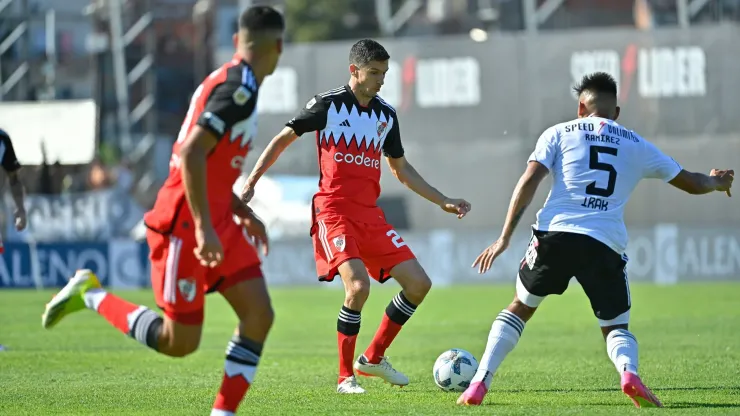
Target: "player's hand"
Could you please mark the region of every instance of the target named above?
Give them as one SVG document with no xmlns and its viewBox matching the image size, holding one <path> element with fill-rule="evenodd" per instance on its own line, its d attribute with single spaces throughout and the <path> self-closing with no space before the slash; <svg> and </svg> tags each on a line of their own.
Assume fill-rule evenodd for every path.
<svg viewBox="0 0 740 416">
<path fill-rule="evenodd" d="M 245 204 L 250 202 L 254 195 L 254 187 L 249 185 L 245 183 L 244 187 L 242 189 L 240 198 Z"/>
<path fill-rule="evenodd" d="M 498 257 L 508 248 L 509 240 L 504 238 L 499 238 L 498 240 L 484 250 L 476 259 L 471 267 L 475 268 L 477 266 L 480 274 L 487 272 L 491 267 L 496 258 Z"/>
<path fill-rule="evenodd" d="M 734 170 L 728 170 L 712 169 L 709 176 L 716 177 L 719 185 L 717 188 L 718 191 L 725 192 L 729 198 L 731 195 L 731 187 L 734 180 Z"/>
<path fill-rule="evenodd" d="M 247 233 L 252 240 L 253 244 L 259 249 L 260 249 L 265 257 L 269 254 L 269 241 L 265 225 L 254 213 L 250 213 L 250 215 L 246 217 L 239 217 L 240 224 L 244 227 Z"/>
<path fill-rule="evenodd" d="M 217 234 L 213 228 L 211 226 L 203 228 L 198 227 L 195 234 L 197 246 L 194 250 L 194 254 L 202 266 L 213 268 L 217 266 L 223 261 L 224 255 L 222 246 Z"/>
<path fill-rule="evenodd" d="M 27 225 L 26 211 L 22 209 L 20 210 L 16 210 L 14 214 L 15 220 L 15 226 L 17 231 L 21 231 L 25 229 Z"/>
<path fill-rule="evenodd" d="M 463 218 L 472 208 L 470 203 L 463 199 L 456 199 L 446 198 L 440 206 L 445 212 L 456 214 L 459 219 Z"/>
</svg>

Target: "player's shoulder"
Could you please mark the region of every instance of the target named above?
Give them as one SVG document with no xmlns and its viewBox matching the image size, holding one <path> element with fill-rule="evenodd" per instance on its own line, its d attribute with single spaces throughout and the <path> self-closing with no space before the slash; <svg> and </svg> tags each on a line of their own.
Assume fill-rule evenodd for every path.
<svg viewBox="0 0 740 416">
<path fill-rule="evenodd" d="M 9 135 L 5 130 L 1 129 L 0 130 L 0 139 L 9 139 L 10 137 Z"/>
<path fill-rule="evenodd" d="M 253 93 L 257 92 L 259 87 L 257 79 L 251 66 L 242 60 L 234 59 L 215 70 L 204 80 L 203 84 L 213 87 L 221 85 L 235 88 L 243 87 Z"/>
<path fill-rule="evenodd" d="M 381 110 L 384 110 L 390 113 L 393 117 L 397 117 L 397 113 L 395 108 L 385 100 L 379 95 L 376 95 L 374 100 L 372 101 L 375 103 L 379 106 Z"/>
<path fill-rule="evenodd" d="M 317 94 L 308 101 L 305 106 L 305 109 L 315 111 L 321 110 L 325 111 L 333 104 L 337 106 L 337 107 L 342 104 L 350 104 L 351 100 L 350 91 L 349 93 L 344 86 L 325 91 Z"/>
<path fill-rule="evenodd" d="M 316 94 L 314 98 L 318 101 L 329 104 L 332 103 L 349 103 L 352 97 L 351 95 L 352 93 L 345 86 L 341 86 Z"/>
</svg>

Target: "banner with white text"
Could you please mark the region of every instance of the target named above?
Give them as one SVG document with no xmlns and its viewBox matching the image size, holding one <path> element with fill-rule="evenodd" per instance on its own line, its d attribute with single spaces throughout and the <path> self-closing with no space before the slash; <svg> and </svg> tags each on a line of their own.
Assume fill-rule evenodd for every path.
<svg viewBox="0 0 740 416">
<path fill-rule="evenodd" d="M 703 282 L 740 280 L 740 230 L 729 228 L 686 228 L 673 224 L 661 224 L 656 227 L 630 230 L 628 273 L 631 282 L 650 282 L 667 285 L 692 281 Z M 59 287 L 79 268 L 89 268 L 96 272 L 105 286 L 126 289 L 150 287 L 148 249 L 145 243 L 121 239 L 103 243 L 41 243 L 35 244 L 7 243 L 0 264 L 0 288 Z M 493 233 L 441 230 L 422 233 L 401 233 L 403 241 L 410 246 L 436 285 L 504 283 L 513 283 L 521 259 L 527 246 L 529 235 L 523 231 L 516 234 L 508 250 L 495 262 L 491 271 L 481 276 L 470 266 L 478 254 L 491 242 Z M 271 248 L 270 256 L 264 260 L 264 268 L 269 284 L 273 286 L 289 285 L 294 286 L 319 284 L 341 289 L 341 283 L 325 284 L 317 281 L 310 238 L 297 239 L 276 241 Z"/>
</svg>

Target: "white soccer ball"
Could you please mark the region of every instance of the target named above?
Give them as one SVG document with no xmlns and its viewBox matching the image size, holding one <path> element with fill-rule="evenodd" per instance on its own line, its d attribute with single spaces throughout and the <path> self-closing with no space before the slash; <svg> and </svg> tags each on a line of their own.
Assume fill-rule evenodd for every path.
<svg viewBox="0 0 740 416">
<path fill-rule="evenodd" d="M 434 365 L 433 370 L 434 381 L 438 387 L 445 391 L 454 391 L 461 392 L 467 389 L 477 370 L 478 363 L 474 356 L 467 351 L 460 349 L 451 349 L 441 354 L 437 359 Z"/>
</svg>

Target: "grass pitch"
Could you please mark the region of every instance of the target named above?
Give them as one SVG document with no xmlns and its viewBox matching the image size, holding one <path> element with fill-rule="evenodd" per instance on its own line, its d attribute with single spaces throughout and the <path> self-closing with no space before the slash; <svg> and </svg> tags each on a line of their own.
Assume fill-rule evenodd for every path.
<svg viewBox="0 0 740 416">
<path fill-rule="evenodd" d="M 271 290 L 277 318 L 253 388 L 242 405 L 240 414 L 271 415 L 445 415 L 449 414 L 544 415 L 557 414 L 606 415 L 665 412 L 672 414 L 740 414 L 740 284 L 708 284 L 665 287 L 633 285 L 632 329 L 640 344 L 640 371 L 643 378 L 663 402 L 667 409 L 636 409 L 619 390 L 619 378 L 605 352 L 605 346 L 586 299 L 577 285 L 564 296 L 548 298 L 527 327 L 518 346 L 503 364 L 482 407 L 464 408 L 454 406 L 458 393 L 443 393 L 434 384 L 431 372 L 435 358 L 447 348 L 464 348 L 480 358 L 493 317 L 512 299 L 512 286 L 472 286 L 434 289 L 388 351 L 394 366 L 408 375 L 412 384 L 400 390 L 376 380 L 360 378 L 368 394 L 347 396 L 335 394 L 337 368 L 336 317 L 342 301 L 342 292 L 321 287 Z M 221 377 L 225 347 L 237 320 L 226 304 L 217 294 L 208 297 L 205 328 L 199 352 L 180 360 L 159 356 L 116 331 L 94 313 L 85 310 L 68 318 L 51 331 L 42 330 L 39 317 L 52 292 L 4 291 L 0 293 L 0 342 L 9 350 L 0 352 L 0 415 L 207 415 Z M 385 307 L 397 289 L 394 283 L 375 288 L 363 312 L 362 328 L 358 341 L 358 354 L 363 351 L 377 327 Z M 131 301 L 153 306 L 151 292 L 141 291 L 118 293 Z"/>
</svg>

